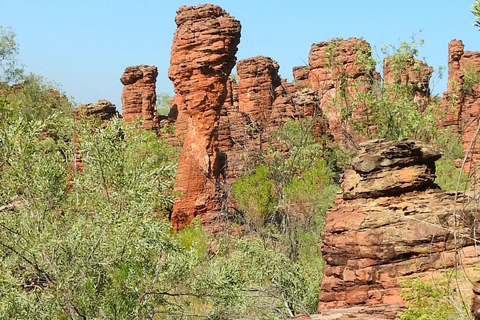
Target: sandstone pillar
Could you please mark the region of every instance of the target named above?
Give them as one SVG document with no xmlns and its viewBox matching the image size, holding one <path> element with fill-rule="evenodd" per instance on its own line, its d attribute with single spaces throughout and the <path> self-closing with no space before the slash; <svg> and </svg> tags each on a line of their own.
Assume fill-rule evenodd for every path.
<svg viewBox="0 0 480 320">
<path fill-rule="evenodd" d="M 177 27 L 174 37 L 171 52 L 171 62 L 169 70 L 169 77 L 173 82 L 176 95 L 181 97 L 176 99 L 181 102 L 182 106 L 178 108 L 179 113 L 178 117 L 186 119 L 187 126 L 176 177 L 177 184 L 176 189 L 180 194 L 174 205 L 171 220 L 172 225 L 177 229 L 181 228 L 189 224 L 194 217 L 201 215 L 203 223 L 214 217 L 219 206 L 216 191 L 219 176 L 217 127 L 219 115 L 227 93 L 226 84 L 230 73 L 236 61 L 235 56 L 240 39 L 241 24 L 218 6 L 208 4 L 194 7 L 183 6 L 178 9 L 175 20 Z"/>
<path fill-rule="evenodd" d="M 158 74 L 156 66 L 139 65 L 127 67 L 120 80 L 124 86 L 122 95 L 123 115 L 124 120 L 128 122 L 135 118 L 144 118 L 143 127 L 150 129 L 157 129 L 159 124 L 158 115 L 156 111 L 156 94 L 155 90 L 156 82 L 156 78 Z"/>
</svg>

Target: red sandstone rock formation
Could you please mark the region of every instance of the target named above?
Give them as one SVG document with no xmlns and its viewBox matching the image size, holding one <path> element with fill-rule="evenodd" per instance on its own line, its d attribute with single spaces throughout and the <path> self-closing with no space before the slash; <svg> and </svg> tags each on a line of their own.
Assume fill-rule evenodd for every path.
<svg viewBox="0 0 480 320">
<path fill-rule="evenodd" d="M 124 73 L 120 79 L 124 87 L 122 95 L 123 115 L 124 120 L 128 122 L 135 118 L 144 118 L 143 127 L 150 129 L 158 129 L 158 115 L 156 111 L 156 91 L 155 93 L 156 78 L 158 74 L 156 66 L 138 65 L 140 66 L 131 66 L 126 68 Z"/>
<path fill-rule="evenodd" d="M 434 69 L 423 61 L 416 59 L 412 57 L 403 61 L 406 65 L 396 66 L 392 63 L 392 57 L 385 57 L 383 64 L 383 73 L 384 85 L 388 86 L 392 84 L 399 84 L 405 86 L 411 86 L 414 92 L 420 97 L 427 97 L 430 93 L 429 82 Z"/>
<path fill-rule="evenodd" d="M 181 103 L 178 108 L 179 116 L 187 120 L 184 142 L 177 171 L 176 188 L 181 194 L 174 204 L 171 220 L 173 226 L 178 229 L 188 225 L 194 217 L 200 215 L 204 224 L 214 218 L 219 206 L 216 191 L 219 175 L 217 124 L 221 108 L 224 103 L 227 91 L 226 84 L 231 70 L 235 63 L 235 56 L 240 38 L 240 22 L 232 17 L 219 6 L 208 4 L 194 7 L 181 6 L 178 10 L 175 20 L 177 27 L 174 37 L 171 52 L 171 64 L 169 70 L 169 78 L 173 81 L 175 92 L 180 98 L 175 99 Z"/>
<path fill-rule="evenodd" d="M 464 51 L 464 46 L 461 40 L 451 40 L 448 46 L 448 83 L 447 92 L 445 92 L 441 102 L 442 108 L 446 114 L 445 120 L 441 124 L 446 126 L 451 125 L 456 126 L 461 133 L 462 137 L 462 147 L 465 154 L 469 149 L 479 122 L 480 108 L 480 88 L 479 84 L 474 82 L 472 75 L 479 72 L 480 68 L 480 52 Z M 476 163 L 480 157 L 480 146 L 478 142 L 474 141 L 465 170 L 469 171 L 471 163 Z"/>
<path fill-rule="evenodd" d="M 310 68 L 307 66 L 298 66 L 293 68 L 293 79 L 294 77 L 295 86 L 301 88 L 305 87 L 309 87 L 310 84 L 309 79 L 309 74 Z"/>
<path fill-rule="evenodd" d="M 391 142 L 374 141 L 363 144 L 358 157 L 354 162 L 355 175 L 346 174 L 342 185 L 343 193 L 338 195 L 332 208 L 327 212 L 325 226 L 322 237 L 322 252 L 326 262 L 319 300 L 319 311 L 329 309 L 386 304 L 401 307 L 405 304 L 400 295 L 400 280 L 412 277 L 418 277 L 425 280 L 432 277 L 432 272 L 454 267 L 459 256 L 464 267 L 475 265 L 479 262 L 472 238 L 474 233 L 472 225 L 478 230 L 478 225 L 474 225 L 474 211 L 463 205 L 466 199 L 461 195 L 455 200 L 455 195 L 436 189 L 427 189 L 434 187 L 432 173 L 434 166 L 433 161 L 440 156 L 431 148 L 413 141 Z M 455 239 L 452 232 L 455 222 L 459 233 L 469 236 Z M 454 220 L 454 209 L 462 219 Z M 416 174 L 422 167 L 429 172 Z M 393 172 L 394 179 L 383 173 L 389 172 Z M 358 175 L 365 184 L 357 184 Z M 418 186 L 420 190 L 413 191 Z"/>
<path fill-rule="evenodd" d="M 262 128 L 266 128 L 272 119 L 272 109 L 276 96 L 275 89 L 281 85 L 281 79 L 278 74 L 279 64 L 270 58 L 261 56 L 251 58 L 242 60 L 238 62 L 237 69 L 237 73 L 239 81 L 239 101 L 240 111 L 249 115 L 252 121 Z"/>
<path fill-rule="evenodd" d="M 307 117 L 313 117 L 316 121 L 315 131 L 318 136 L 325 132 L 325 123 L 319 105 L 319 99 L 316 90 L 292 84 L 281 80 L 278 74 L 278 64 L 269 57 L 258 56 L 253 58 L 245 59 L 238 62 L 237 70 L 239 82 L 230 81 L 228 85 L 227 98 L 221 112 L 219 127 L 219 149 L 226 161 L 224 174 L 227 183 L 231 183 L 243 174 L 246 164 L 246 159 L 254 159 L 274 143 L 271 133 L 278 129 L 288 120 L 301 120 Z"/>
<path fill-rule="evenodd" d="M 351 115 L 353 119 L 361 117 L 364 111 L 364 107 L 360 104 L 354 104 L 355 92 L 365 92 L 370 90 L 373 79 L 378 78 L 378 74 L 373 70 L 366 68 L 364 57 L 371 55 L 371 48 L 368 42 L 362 39 L 352 38 L 345 40 L 338 38 L 327 42 L 320 42 L 312 45 L 309 56 L 310 71 L 308 76 L 311 87 L 317 90 L 320 98 L 320 105 L 324 114 L 328 121 L 330 129 L 336 141 L 355 144 L 359 137 L 356 135 L 350 122 L 344 119 L 345 110 L 352 110 Z"/>
</svg>

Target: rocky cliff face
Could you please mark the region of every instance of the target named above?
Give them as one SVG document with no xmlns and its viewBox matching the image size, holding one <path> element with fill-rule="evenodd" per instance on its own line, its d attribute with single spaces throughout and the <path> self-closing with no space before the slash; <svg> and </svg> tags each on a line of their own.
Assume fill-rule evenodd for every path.
<svg viewBox="0 0 480 320">
<path fill-rule="evenodd" d="M 312 117 L 318 120 L 315 127 L 318 137 L 325 132 L 325 122 L 319 106 L 319 99 L 316 90 L 301 86 L 297 86 L 282 80 L 278 73 L 279 65 L 272 59 L 261 55 L 253 58 L 245 59 L 238 62 L 237 70 L 238 74 L 238 84 L 234 81 L 229 81 L 227 98 L 221 112 L 219 124 L 219 149 L 225 159 L 224 171 L 225 181 L 229 184 L 242 175 L 246 164 L 245 159 L 257 157 L 268 148 L 272 146 L 272 133 L 280 128 L 282 124 L 289 120 L 301 120 L 307 117 Z"/>
<path fill-rule="evenodd" d="M 183 146 L 177 171 L 176 188 L 181 194 L 174 205 L 171 220 L 173 226 L 178 229 L 188 225 L 194 217 L 200 215 L 204 223 L 208 223 L 218 206 L 216 191 L 219 175 L 218 140 L 217 124 L 222 106 L 226 98 L 228 76 L 236 61 L 235 55 L 240 38 L 240 22 L 232 17 L 218 6 L 208 4 L 194 7 L 183 6 L 178 9 L 175 20 L 177 27 L 174 37 L 171 52 L 171 62 L 168 76 L 172 80 L 177 98 L 178 117 L 187 122 Z"/>
<path fill-rule="evenodd" d="M 392 84 L 397 84 L 405 86 L 411 86 L 417 97 L 427 97 L 430 93 L 429 82 L 434 69 L 421 60 L 415 59 L 412 56 L 402 61 L 403 66 L 396 66 L 391 57 L 385 58 L 383 64 L 383 75 L 384 85 L 388 86 Z"/>
<path fill-rule="evenodd" d="M 139 65 L 127 67 L 120 80 L 124 86 L 122 95 L 123 115 L 124 120 L 128 122 L 135 118 L 140 118 L 144 119 L 143 126 L 149 129 L 157 129 L 159 125 L 158 115 L 156 111 L 156 93 L 155 89 L 156 85 L 156 78 L 158 74 L 156 66 Z"/>
<path fill-rule="evenodd" d="M 461 195 L 456 198 L 453 194 L 437 189 L 433 183 L 435 170 L 434 161 L 441 156 L 432 148 L 414 141 L 389 142 L 371 141 L 361 145 L 361 150 L 353 162 L 352 170 L 346 173 L 342 185 L 343 192 L 337 196 L 334 206 L 327 212 L 325 226 L 322 237 L 323 241 L 322 250 L 326 263 L 320 293 L 318 311 L 364 305 L 394 305 L 400 310 L 404 303 L 400 295 L 400 281 L 409 277 L 431 278 L 433 271 L 455 266 L 459 257 L 463 266 L 471 266 L 477 262 L 473 240 L 474 228 L 479 229 L 474 223 L 473 211 L 464 205 L 466 199 Z M 465 237 L 455 239 L 451 230 L 456 230 Z M 454 213 L 461 215 L 462 219 L 455 220 Z"/>
<path fill-rule="evenodd" d="M 464 46 L 461 40 L 451 40 L 448 46 L 448 85 L 447 90 L 444 94 L 441 102 L 442 108 L 446 115 L 443 125 L 453 125 L 457 127 L 462 137 L 462 148 L 465 154 L 470 149 L 470 145 L 475 136 L 475 132 L 479 123 L 480 107 L 480 88 L 479 83 L 475 81 L 475 76 L 480 68 L 480 52 L 472 51 L 464 51 Z M 477 141 L 472 146 L 467 164 L 464 170 L 469 171 L 471 164 L 477 162 L 480 158 L 480 147 Z"/>
<path fill-rule="evenodd" d="M 320 105 L 325 116 L 328 121 L 330 130 L 335 140 L 339 142 L 343 142 L 348 144 L 357 140 L 353 127 L 343 120 L 343 115 L 347 109 L 352 109 L 352 102 L 355 97 L 356 92 L 366 92 L 370 90 L 373 79 L 378 78 L 378 74 L 373 70 L 366 68 L 367 61 L 366 58 L 371 57 L 371 47 L 369 43 L 362 39 L 352 38 L 345 40 L 341 38 L 337 38 L 327 42 L 320 42 L 312 45 L 309 55 L 309 60 L 310 70 L 308 76 L 311 87 L 317 90 L 320 98 Z M 362 106 L 357 104 L 353 112 L 352 117 L 357 118 L 362 116 Z M 331 107 L 334 101 L 339 105 L 344 105 L 344 109 Z"/>
</svg>

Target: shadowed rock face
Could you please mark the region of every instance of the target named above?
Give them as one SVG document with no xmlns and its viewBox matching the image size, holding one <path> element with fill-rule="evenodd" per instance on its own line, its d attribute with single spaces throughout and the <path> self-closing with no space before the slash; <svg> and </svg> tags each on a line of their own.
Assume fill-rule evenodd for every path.
<svg viewBox="0 0 480 320">
<path fill-rule="evenodd" d="M 173 226 L 178 229 L 188 225 L 195 216 L 200 215 L 203 223 L 207 224 L 217 210 L 219 205 L 216 195 L 219 173 L 217 124 L 221 108 L 224 103 L 227 92 L 226 84 L 230 73 L 236 61 L 235 56 L 240 39 L 241 26 L 239 21 L 235 19 L 218 6 L 208 4 L 194 7 L 183 6 L 178 9 L 175 20 L 177 27 L 174 37 L 171 52 L 171 62 L 169 70 L 169 77 L 172 81 L 175 89 L 178 114 L 177 121 L 181 120 L 187 122 L 183 146 L 177 171 L 177 184 L 176 188 L 181 194 L 174 205 L 171 220 Z"/>
<path fill-rule="evenodd" d="M 159 124 L 158 115 L 156 111 L 156 93 L 155 89 L 156 83 L 156 78 L 158 74 L 156 66 L 139 65 L 127 67 L 120 80 L 124 86 L 122 95 L 123 115 L 124 120 L 128 122 L 135 118 L 144 118 L 143 127 L 150 129 L 158 129 Z"/>
<path fill-rule="evenodd" d="M 319 299 L 318 312 L 329 309 L 346 308 L 357 306 L 390 305 L 397 306 L 399 311 L 404 304 L 400 294 L 400 281 L 412 277 L 418 277 L 426 280 L 434 276 L 438 278 L 441 270 L 455 266 L 458 257 L 466 269 L 478 263 L 473 239 L 474 233 L 472 226 L 478 230 L 478 226 L 474 222 L 474 209 L 465 205 L 467 198 L 460 194 L 456 199 L 454 194 L 435 189 L 433 182 L 434 162 L 441 155 L 432 148 L 416 141 L 387 142 L 376 140 L 363 144 L 357 156 L 353 161 L 351 172 L 344 175 L 342 187 L 343 192 L 336 197 L 334 205 L 326 214 L 324 230 L 322 236 L 322 253 L 326 261 Z M 456 222 L 459 233 L 468 236 L 455 240 L 452 231 Z M 460 221 L 454 219 L 454 212 L 463 217 Z M 456 248 L 463 248 L 457 257 L 455 251 Z M 393 314 L 387 319 L 394 319 Z"/>
</svg>

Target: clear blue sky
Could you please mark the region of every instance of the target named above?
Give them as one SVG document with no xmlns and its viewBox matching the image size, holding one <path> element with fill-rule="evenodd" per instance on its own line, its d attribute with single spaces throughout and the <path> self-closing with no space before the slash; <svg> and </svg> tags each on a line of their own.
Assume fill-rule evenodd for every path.
<svg viewBox="0 0 480 320">
<path fill-rule="evenodd" d="M 177 8 L 183 4 L 196 6 L 199 1 L 155 0 L 0 0 L 0 25 L 13 28 L 20 46 L 19 61 L 26 66 L 26 70 L 43 76 L 61 85 L 66 94 L 79 103 L 93 102 L 99 99 L 107 99 L 114 102 L 120 110 L 122 86 L 119 79 L 127 65 L 148 64 L 158 66 L 157 92 L 173 93 L 173 87 L 167 76 L 172 39 L 176 26 L 174 20 Z M 269 56 L 279 62 L 281 76 L 290 80 L 292 67 L 306 64 L 311 44 L 336 37 L 362 37 L 368 41 L 381 58 L 381 44 L 398 44 L 398 39 L 409 40 L 413 32 L 426 43 L 419 53 L 435 68 L 447 65 L 447 43 L 454 38 L 463 40 L 466 50 L 480 50 L 480 33 L 472 24 L 474 17 L 470 11 L 473 0 L 345 0 L 341 1 L 307 0 L 256 0 L 217 0 L 216 3 L 242 22 L 242 34 L 237 57 L 241 59 L 259 55 Z M 446 71 L 444 79 L 434 84 L 434 93 L 440 93 L 446 89 Z"/>
</svg>

